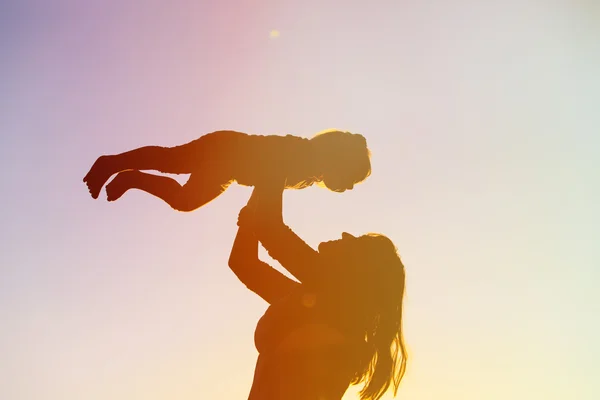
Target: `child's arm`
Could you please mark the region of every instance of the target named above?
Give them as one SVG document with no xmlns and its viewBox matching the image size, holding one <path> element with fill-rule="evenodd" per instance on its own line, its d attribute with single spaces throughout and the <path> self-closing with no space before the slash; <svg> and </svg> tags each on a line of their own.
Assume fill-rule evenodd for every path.
<svg viewBox="0 0 600 400">
<path fill-rule="evenodd" d="M 295 289 L 299 284 L 281 273 L 269 265 L 258 258 L 258 241 L 249 227 L 240 226 L 233 245 L 229 260 L 229 267 L 236 275 L 249 289 L 257 294 L 270 304 L 286 295 Z M 251 203 L 256 199 L 254 192 L 248 204 L 240 213 L 241 216 L 243 213 L 254 212 L 251 208 Z"/>
<path fill-rule="evenodd" d="M 309 246 L 288 227 L 284 224 L 282 214 L 282 198 L 284 187 L 283 181 L 276 184 L 267 184 L 260 186 L 255 189 L 259 198 L 257 206 L 256 217 L 252 224 L 252 229 L 271 257 L 275 259 L 296 278 L 303 283 L 310 283 L 314 282 L 319 271 L 319 253 Z"/>
</svg>

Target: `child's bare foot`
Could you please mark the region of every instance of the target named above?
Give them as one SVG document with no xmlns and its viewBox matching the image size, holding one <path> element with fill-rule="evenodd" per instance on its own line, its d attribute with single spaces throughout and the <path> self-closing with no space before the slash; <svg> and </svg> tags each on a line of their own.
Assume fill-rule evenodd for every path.
<svg viewBox="0 0 600 400">
<path fill-rule="evenodd" d="M 118 173 L 114 179 L 106 186 L 107 198 L 108 201 L 114 201 L 120 198 L 125 192 L 133 187 L 133 183 L 139 178 L 142 172 L 135 170 L 126 170 Z"/>
<path fill-rule="evenodd" d="M 113 173 L 111 171 L 109 167 L 109 156 L 100 156 L 95 162 L 92 166 L 90 170 L 83 179 L 83 182 L 85 182 L 92 197 L 95 199 L 98 197 L 101 190 L 104 185 Z"/>
</svg>

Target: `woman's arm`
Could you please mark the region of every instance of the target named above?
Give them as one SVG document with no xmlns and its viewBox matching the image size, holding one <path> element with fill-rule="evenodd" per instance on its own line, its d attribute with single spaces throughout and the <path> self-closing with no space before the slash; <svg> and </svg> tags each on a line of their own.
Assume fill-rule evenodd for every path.
<svg viewBox="0 0 600 400">
<path fill-rule="evenodd" d="M 314 282 L 319 271 L 319 254 L 307 244 L 283 223 L 282 208 L 282 199 L 285 182 L 281 181 L 276 184 L 271 183 L 262 185 L 254 189 L 258 197 L 255 219 L 252 224 L 252 228 L 257 238 L 263 245 L 271 257 L 277 260 L 287 270 L 302 283 L 310 283 Z"/>
<path fill-rule="evenodd" d="M 299 284 L 281 273 L 269 265 L 258 258 L 258 241 L 249 227 L 240 226 L 237 233 L 232 249 L 229 260 L 229 267 L 236 275 L 249 289 L 257 294 L 270 304 L 286 295 L 295 289 Z M 239 214 L 251 213 L 256 200 L 255 192 L 254 191 L 248 204 Z"/>
</svg>

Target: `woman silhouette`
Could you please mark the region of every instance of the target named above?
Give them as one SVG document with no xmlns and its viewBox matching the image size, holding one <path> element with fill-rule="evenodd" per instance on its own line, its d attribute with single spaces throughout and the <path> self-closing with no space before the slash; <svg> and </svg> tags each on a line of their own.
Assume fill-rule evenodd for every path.
<svg viewBox="0 0 600 400">
<path fill-rule="evenodd" d="M 341 399 L 350 384 L 365 383 L 360 393 L 362 400 L 377 400 L 392 386 L 395 395 L 405 370 L 407 357 L 402 332 L 402 308 L 405 278 L 404 267 L 392 242 L 383 235 L 369 234 L 358 237 L 343 232 L 341 239 L 321 243 L 316 251 L 306 244 L 285 225 L 282 218 L 282 194 L 284 184 L 277 186 L 256 186 L 247 206 L 242 209 L 238 221 L 239 227 L 228 264 L 242 282 L 271 305 L 256 326 L 255 342 L 259 355 L 249 400 L 299 399 L 324 400 Z M 259 240 L 274 259 L 278 260 L 299 282 L 288 278 L 258 258 L 258 244 Z"/>
</svg>

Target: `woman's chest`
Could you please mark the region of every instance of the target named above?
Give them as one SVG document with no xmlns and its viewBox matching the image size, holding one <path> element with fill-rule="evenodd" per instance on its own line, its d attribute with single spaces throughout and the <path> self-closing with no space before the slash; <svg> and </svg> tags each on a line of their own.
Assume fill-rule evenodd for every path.
<svg viewBox="0 0 600 400">
<path fill-rule="evenodd" d="M 312 347 L 305 349 L 279 349 L 274 352 L 259 355 L 250 400 L 279 400 L 283 399 L 290 400 L 322 399 L 335 400 L 341 399 L 351 382 L 359 365 L 359 352 L 350 345 L 331 345 L 330 346 Z"/>
<path fill-rule="evenodd" d="M 262 353 L 273 350 L 289 335 L 293 332 L 308 324 L 313 324 L 323 320 L 321 307 L 317 306 L 318 295 L 311 292 L 301 291 L 297 291 L 282 299 L 269 307 L 258 323 L 255 332 L 255 344 L 258 351 Z"/>
<path fill-rule="evenodd" d="M 259 352 L 272 351 L 276 349 L 283 349 L 290 350 L 316 348 L 317 347 L 344 343 L 355 338 L 351 326 L 342 316 L 346 314 L 343 309 L 343 305 L 316 291 L 307 290 L 303 287 L 280 301 L 270 306 L 258 323 L 255 332 L 255 345 Z"/>
</svg>

